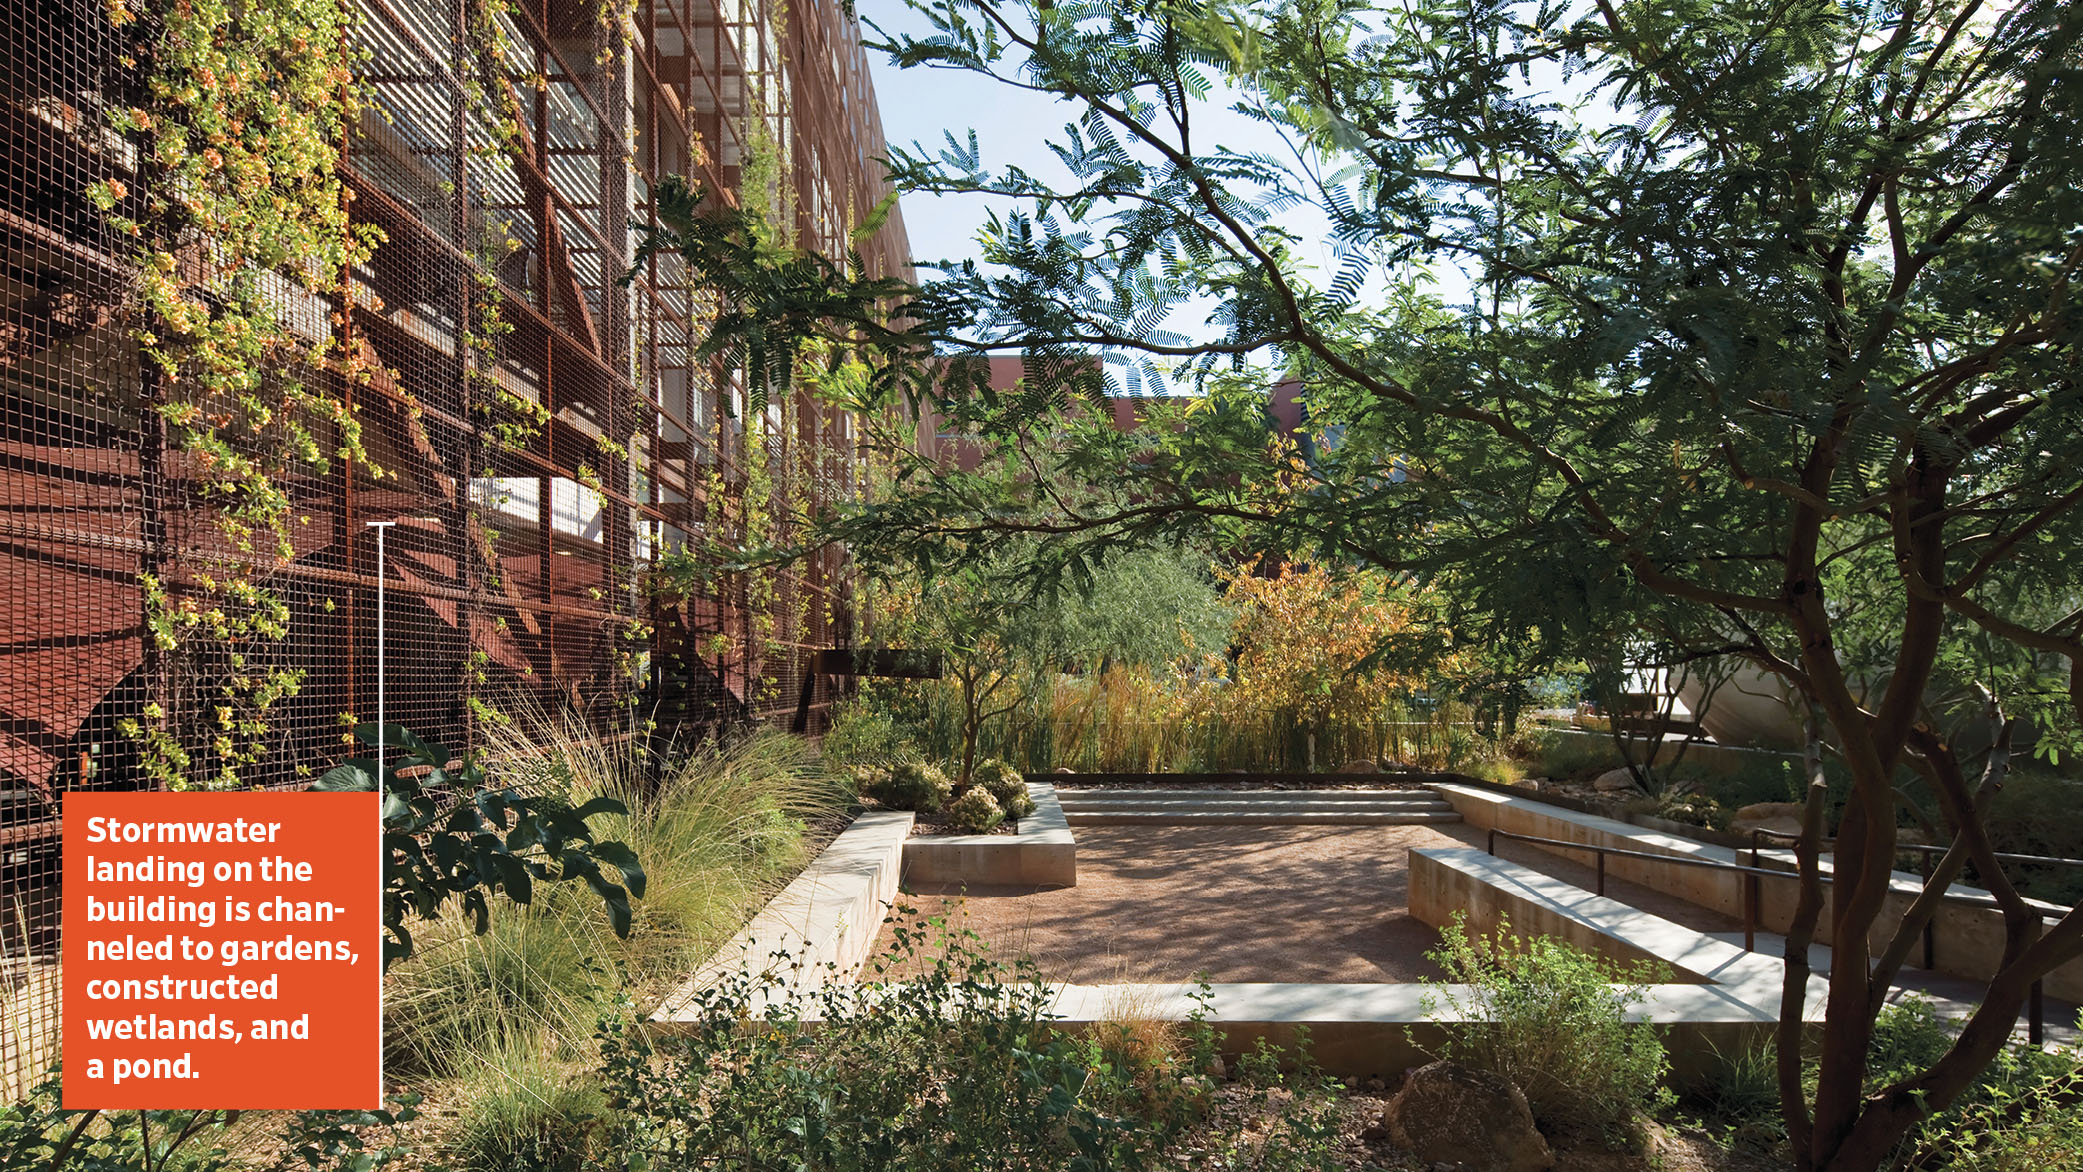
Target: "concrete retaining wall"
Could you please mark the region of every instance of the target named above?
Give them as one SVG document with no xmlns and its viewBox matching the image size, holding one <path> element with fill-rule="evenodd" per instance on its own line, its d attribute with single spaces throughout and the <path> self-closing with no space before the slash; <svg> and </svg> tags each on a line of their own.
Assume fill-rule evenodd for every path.
<svg viewBox="0 0 2083 1172">
<path fill-rule="evenodd" d="M 663 1002 L 650 1021 L 665 1026 L 684 1019 L 682 1010 L 701 993 L 734 973 L 754 972 L 771 979 L 773 1001 L 785 988 L 812 989 L 828 981 L 852 981 L 873 949 L 889 905 L 897 898 L 904 846 L 915 818 L 910 812 L 874 811 L 861 815 L 745 926 Z"/>
<path fill-rule="evenodd" d="M 1532 800 L 1465 786 L 1442 784 L 1434 786 L 1473 827 L 1656 854 L 1749 865 L 1752 852 L 1714 845 Z M 1934 969 L 1951 975 L 1980 980 L 1992 976 L 2005 939 L 2001 913 L 1994 907 L 1948 902 L 1932 919 Z M 1664 864 L 1650 860 L 1608 857 L 1608 876 L 1649 886 L 1735 918 L 1742 916 L 1742 874 L 1700 867 Z M 1759 928 L 1783 934 L 1790 925 L 1798 896 L 1798 883 L 1790 876 L 1784 880 L 1761 876 L 1757 881 Z M 1883 949 L 1923 886 L 1920 876 L 1896 871 L 1888 900 L 1871 933 L 1869 947 Z M 2065 1001 L 2083 1001 L 2083 960 L 2054 969 L 2044 980 L 2046 995 Z M 1759 859 L 1759 866 L 1792 872 L 1790 852 L 1766 850 Z M 1596 865 L 1593 852 L 1538 847 L 1589 866 Z M 1817 943 L 1833 943 L 1827 916 L 1817 929 Z M 1985 899 L 1988 893 L 1956 885 L 1954 894 Z M 1922 947 L 1912 950 L 1910 963 L 1922 964 Z M 2044 912 L 2059 913 L 2055 905 L 2037 904 Z"/>
<path fill-rule="evenodd" d="M 952 884 L 1071 887 L 1076 885 L 1076 843 L 1052 784 L 1029 782 L 1026 789 L 1035 803 L 1035 813 L 1019 821 L 1016 835 L 967 835 L 912 838 L 903 847 L 903 881 L 907 884 Z"/>
</svg>

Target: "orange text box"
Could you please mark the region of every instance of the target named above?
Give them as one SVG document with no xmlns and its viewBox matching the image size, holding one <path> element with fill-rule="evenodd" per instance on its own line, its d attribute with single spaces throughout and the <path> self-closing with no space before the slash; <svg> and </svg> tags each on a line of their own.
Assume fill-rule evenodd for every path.
<svg viewBox="0 0 2083 1172">
<path fill-rule="evenodd" d="M 67 1108 L 361 1109 L 381 1105 L 381 905 L 380 798 L 374 793 L 296 792 L 146 793 L 73 791 L 63 806 L 63 1105 Z"/>
</svg>

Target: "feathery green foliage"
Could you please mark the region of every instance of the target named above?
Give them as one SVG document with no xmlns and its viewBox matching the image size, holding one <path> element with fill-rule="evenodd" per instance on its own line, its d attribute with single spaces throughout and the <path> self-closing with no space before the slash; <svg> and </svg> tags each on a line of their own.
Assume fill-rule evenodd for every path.
<svg viewBox="0 0 2083 1172">
<path fill-rule="evenodd" d="M 865 564 L 975 567 L 1016 548 L 1043 587 L 1118 549 L 1175 541 L 1416 575 L 1443 594 L 1457 642 L 1497 648 L 1501 678 L 1556 663 L 1740 661 L 1786 681 L 1813 717 L 1819 751 L 1848 775 L 1828 893 L 1812 881 L 1793 930 L 1779 1086 L 1798 1167 L 1868 1172 L 1927 1114 L 1960 1096 L 1999 1051 L 2034 976 L 2083 954 L 2083 913 L 2046 926 L 1992 859 L 1981 819 L 2014 750 L 2067 761 L 2083 744 L 2083 286 L 2083 9 L 2060 0 L 1512 2 L 912 0 L 930 32 L 883 38 L 898 64 L 965 71 L 1063 98 L 1072 118 L 1052 144 L 1067 180 L 988 160 L 976 140 L 894 152 L 893 171 L 907 190 L 1007 198 L 972 260 L 950 265 L 893 311 L 911 337 L 892 362 L 932 352 L 942 414 L 1047 478 L 912 467 L 897 494 L 829 517 L 823 536 L 845 540 Z M 1898 770 L 1908 773 L 1952 840 L 1942 881 L 1971 863 L 2002 909 L 2007 938 L 1980 1012 L 1930 1065 L 1868 1096 L 1860 1082 L 1875 1017 L 1931 906 L 1922 903 L 1892 937 L 1874 932 L 1895 851 Z M 1170 425 L 1124 433 L 1065 407 L 1099 391 L 1107 356 L 1124 381 L 1162 376 L 1198 391 Z M 1813 1093 L 1797 1071 L 1803 947 L 1828 907 L 1837 950 Z M 1279 131 L 1287 158 L 1226 149 L 1198 116 L 1218 101 Z M 1265 384 L 1275 374 L 1302 379 L 1313 436 L 1306 452 L 1268 426 Z M 1025 379 L 1006 394 L 976 386 L 976 362 L 993 353 L 1027 357 Z M 1312 268 L 1309 223 L 1321 222 L 1334 262 Z M 1203 297 L 1216 308 L 1193 332 L 1172 319 Z"/>
</svg>

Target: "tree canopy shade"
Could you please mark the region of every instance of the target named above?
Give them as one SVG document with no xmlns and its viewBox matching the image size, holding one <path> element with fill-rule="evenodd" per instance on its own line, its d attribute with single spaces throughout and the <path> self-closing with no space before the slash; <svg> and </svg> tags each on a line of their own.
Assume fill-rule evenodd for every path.
<svg viewBox="0 0 2083 1172">
<path fill-rule="evenodd" d="M 1020 395 L 989 397 L 963 378 L 940 391 L 942 408 L 1013 448 L 1043 446 L 1092 489 L 1069 503 L 1034 481 L 922 470 L 895 499 L 833 519 L 830 532 L 863 546 L 941 559 L 1039 537 L 1045 564 L 1077 570 L 1088 551 L 1212 527 L 1269 549 L 1450 579 L 1463 628 L 1541 661 L 1647 641 L 1669 660 L 1735 656 L 1787 680 L 1852 778 L 1827 885 L 1818 871 L 1824 791 L 1812 787 L 1782 1031 L 1782 1099 L 1802 1168 L 1874 1169 L 1924 1114 L 1953 1100 L 2002 1045 L 2034 978 L 2083 952 L 2083 913 L 2049 925 L 2006 882 L 1980 819 L 2021 735 L 2047 757 L 2077 751 L 2083 708 L 2083 402 L 2078 380 L 2083 213 L 2083 8 L 2058 2 L 1672 0 L 1555 5 L 1488 2 L 911 3 L 933 31 L 887 40 L 902 65 L 972 71 L 1064 99 L 1074 119 L 1052 146 L 1066 179 L 986 163 L 974 143 L 892 160 L 910 190 L 991 193 L 1023 203 L 988 230 L 977 262 L 952 266 L 897 310 L 913 344 L 879 353 L 913 365 L 925 338 L 947 364 L 1003 350 L 1031 358 Z M 1984 1003 L 1949 1054 L 1875 1096 L 1861 1094 L 1862 1067 L 1880 1001 L 1936 899 L 1870 946 L 1888 889 L 1902 773 L 1929 787 L 1953 837 L 1940 880 L 1971 864 L 2002 907 L 2008 934 Z M 1180 428 L 1037 427 L 1036 415 L 1089 386 L 1095 350 L 1199 384 Z M 1251 403 L 1272 367 L 1306 381 L 1311 418 L 1337 435 L 1308 461 L 1274 441 Z M 1817 1090 L 1803 1092 L 1798 1043 L 1807 941 L 1826 922 L 1835 950 Z M 1225 150 L 1204 129 L 1216 100 L 1278 132 L 1291 156 Z M 1324 223 L 1338 260 L 1330 272 L 1304 264 L 1302 223 Z M 1217 306 L 1198 337 L 1167 332 L 1170 312 L 1208 296 Z"/>
</svg>

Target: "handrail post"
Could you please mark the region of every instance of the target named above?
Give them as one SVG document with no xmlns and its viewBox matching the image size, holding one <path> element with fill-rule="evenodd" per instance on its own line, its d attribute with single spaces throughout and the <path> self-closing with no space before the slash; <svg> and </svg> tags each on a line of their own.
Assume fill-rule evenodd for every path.
<svg viewBox="0 0 2083 1172">
<path fill-rule="evenodd" d="M 1926 918 L 1921 931 L 1923 959 L 1922 967 L 1926 972 L 1935 970 L 1935 924 L 1937 913 L 1935 908 L 1932 915 Z M 1933 877 L 1933 855 L 1927 851 L 1919 851 L 1924 886 L 1928 889 Z"/>
<path fill-rule="evenodd" d="M 1755 935 L 1759 894 L 1758 877 L 1753 874 L 1743 874 L 1742 898 L 1746 952 L 1755 952 Z"/>
<path fill-rule="evenodd" d="M 1493 827 L 1487 832 L 1487 853 L 1494 857 L 1497 853 L 1497 829 Z"/>
<path fill-rule="evenodd" d="M 2042 1046 L 2044 1033 L 2043 1023 L 2044 1009 L 2043 982 L 2036 979 L 2030 987 L 2029 1001 L 2028 1040 L 2034 1046 Z"/>
<path fill-rule="evenodd" d="M 1596 894 L 1602 898 L 1606 893 L 1607 855 L 1605 851 L 1601 849 L 1596 852 Z"/>
</svg>

